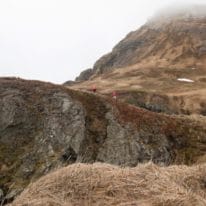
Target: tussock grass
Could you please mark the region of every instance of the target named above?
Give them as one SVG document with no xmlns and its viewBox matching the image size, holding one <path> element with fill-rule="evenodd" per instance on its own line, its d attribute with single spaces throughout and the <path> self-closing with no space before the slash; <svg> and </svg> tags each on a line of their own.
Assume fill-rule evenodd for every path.
<svg viewBox="0 0 206 206">
<path fill-rule="evenodd" d="M 41 178 L 37 182 L 30 184 L 20 196 L 15 200 L 11 206 L 64 206 L 80 206 L 95 205 L 99 206 L 108 205 L 131 206 L 135 205 L 142 206 L 172 206 L 176 205 L 181 206 L 206 206 L 206 164 L 199 165 L 190 167 L 186 166 L 180 166 L 160 167 L 152 163 L 141 164 L 134 168 L 121 168 L 117 166 L 113 166 L 106 164 L 96 163 L 91 165 L 85 164 L 75 164 L 58 170 Z"/>
</svg>

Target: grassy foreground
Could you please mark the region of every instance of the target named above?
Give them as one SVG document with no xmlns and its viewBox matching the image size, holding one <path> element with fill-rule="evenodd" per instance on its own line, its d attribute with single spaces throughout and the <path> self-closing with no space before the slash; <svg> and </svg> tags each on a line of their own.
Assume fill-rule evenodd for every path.
<svg viewBox="0 0 206 206">
<path fill-rule="evenodd" d="M 71 206 L 102 205 L 141 206 L 171 206 L 175 205 L 182 206 L 202 206 L 206 205 L 206 164 L 203 164 L 189 167 L 187 166 L 179 166 L 161 167 L 154 164 L 153 163 L 141 164 L 134 168 L 121 168 L 117 166 L 112 166 L 107 164 L 97 163 L 91 165 L 89 164 L 80 164 L 78 163 L 62 168 L 43 177 L 36 182 L 29 185 L 28 188 L 9 206 Z"/>
</svg>

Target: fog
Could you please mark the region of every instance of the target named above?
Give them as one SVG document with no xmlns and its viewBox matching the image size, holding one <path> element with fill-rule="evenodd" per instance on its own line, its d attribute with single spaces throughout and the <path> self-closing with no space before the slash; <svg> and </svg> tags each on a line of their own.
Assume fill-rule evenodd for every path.
<svg viewBox="0 0 206 206">
<path fill-rule="evenodd" d="M 73 80 L 83 69 L 91 68 L 97 59 L 109 51 L 129 32 L 138 28 L 142 25 L 156 13 L 167 7 L 166 14 L 172 6 L 178 3 L 171 0 L 143 0 L 74 0 L 4 0 L 0 0 L 0 76 L 15 76 L 28 79 L 36 79 L 58 83 L 62 83 L 68 80 Z M 205 3 L 205 0 L 191 0 L 187 3 Z M 183 1 L 177 1 L 179 2 L 175 9 L 183 8 Z"/>
<path fill-rule="evenodd" d="M 173 4 L 170 5 L 166 7 L 162 8 L 155 13 L 154 17 L 151 18 L 155 19 L 155 17 L 159 17 L 163 18 L 166 17 L 166 18 L 174 16 L 193 16 L 197 17 L 195 18 L 201 17 L 199 18 L 204 17 L 206 16 L 206 4 L 202 4 L 194 3 L 195 4 L 190 3 L 184 4 L 186 3 L 178 3 L 177 5 Z"/>
</svg>

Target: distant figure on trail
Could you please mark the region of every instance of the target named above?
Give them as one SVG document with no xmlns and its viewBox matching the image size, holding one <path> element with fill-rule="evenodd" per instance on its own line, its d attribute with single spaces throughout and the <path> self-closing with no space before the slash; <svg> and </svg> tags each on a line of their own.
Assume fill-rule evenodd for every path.
<svg viewBox="0 0 206 206">
<path fill-rule="evenodd" d="M 116 91 L 113 91 L 112 93 L 112 97 L 116 102 L 117 100 L 117 95 Z"/>
<path fill-rule="evenodd" d="M 96 90 L 96 85 L 93 85 L 91 89 L 91 91 L 95 93 L 97 89 Z"/>
</svg>

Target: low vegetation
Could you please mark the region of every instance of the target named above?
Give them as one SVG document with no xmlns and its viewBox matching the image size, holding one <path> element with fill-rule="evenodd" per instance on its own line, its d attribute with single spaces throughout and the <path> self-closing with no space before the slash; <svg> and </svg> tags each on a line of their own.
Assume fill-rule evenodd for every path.
<svg viewBox="0 0 206 206">
<path fill-rule="evenodd" d="M 175 205 L 182 206 L 202 206 L 206 205 L 206 164 L 198 165 L 190 167 L 184 166 L 180 166 L 160 167 L 151 163 L 141 164 L 134 168 L 122 168 L 105 164 L 96 163 L 92 165 L 82 164 L 75 164 L 58 170 L 48 175 L 43 177 L 35 183 L 31 184 L 10 206 L 66 206 L 98 205 L 101 206 L 107 205 L 132 206 L 158 206 L 162 205 L 167 206 L 171 206 Z"/>
</svg>

